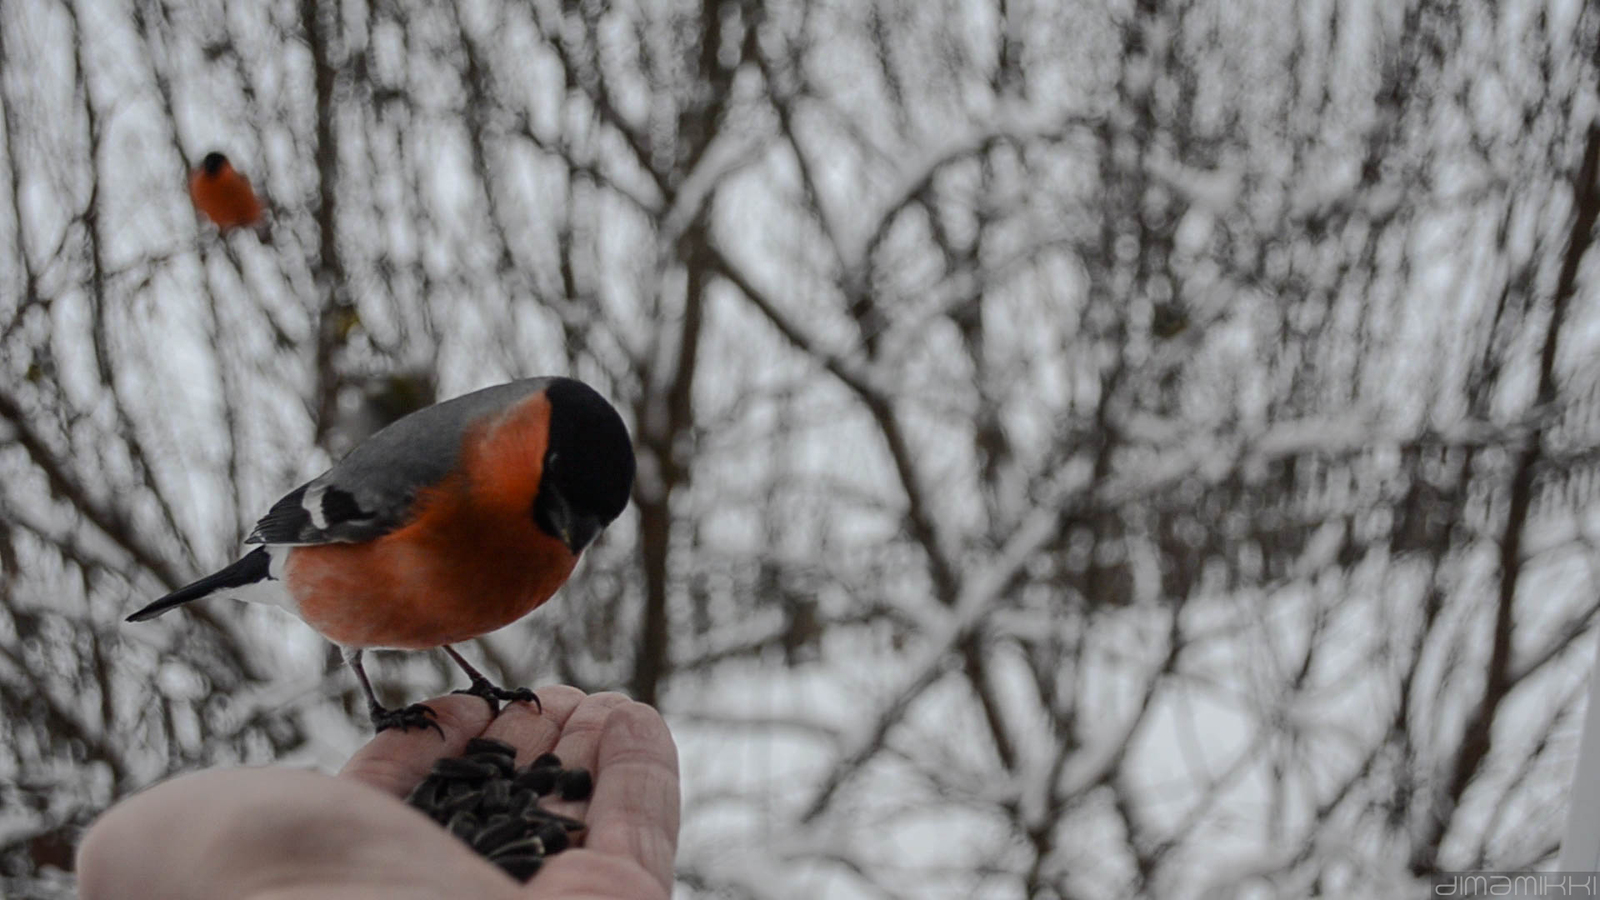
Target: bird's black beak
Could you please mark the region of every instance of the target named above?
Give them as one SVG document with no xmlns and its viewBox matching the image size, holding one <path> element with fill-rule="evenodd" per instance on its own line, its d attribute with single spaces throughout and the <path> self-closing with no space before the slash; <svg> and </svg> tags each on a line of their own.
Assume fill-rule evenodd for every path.
<svg viewBox="0 0 1600 900">
<path fill-rule="evenodd" d="M 535 502 L 534 517 L 536 524 L 548 534 L 558 539 L 575 555 L 580 554 L 598 535 L 607 523 L 594 515 L 574 510 L 558 490 L 547 484 L 540 492 Z"/>
<path fill-rule="evenodd" d="M 593 541 L 603 529 L 605 524 L 595 516 L 580 514 L 570 517 L 568 524 L 560 533 L 560 538 L 573 554 L 577 555 Z"/>
</svg>

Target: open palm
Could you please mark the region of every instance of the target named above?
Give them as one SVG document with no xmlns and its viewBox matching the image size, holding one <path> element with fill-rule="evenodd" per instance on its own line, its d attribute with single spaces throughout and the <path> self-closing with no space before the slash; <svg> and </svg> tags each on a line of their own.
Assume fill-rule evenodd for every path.
<svg viewBox="0 0 1600 900">
<path fill-rule="evenodd" d="M 83 843 L 78 864 L 80 897 L 233 900 L 340 900 L 471 896 L 501 900 L 540 898 L 665 898 L 670 896 L 679 811 L 676 751 L 664 722 L 654 709 L 616 694 L 586 695 L 571 687 L 540 688 L 543 712 L 517 702 L 492 719 L 484 702 L 474 697 L 450 696 L 431 701 L 445 740 L 432 730 L 382 732 L 353 756 L 338 776 L 281 768 L 215 770 L 178 777 L 118 804 L 97 822 Z M 596 777 L 593 796 L 586 803 L 550 803 L 551 810 L 583 819 L 588 825 L 584 845 L 552 856 L 534 879 L 521 886 L 400 799 L 425 776 L 437 758 L 461 754 L 468 740 L 482 735 L 515 745 L 518 766 L 552 750 L 568 765 L 590 768 Z"/>
</svg>

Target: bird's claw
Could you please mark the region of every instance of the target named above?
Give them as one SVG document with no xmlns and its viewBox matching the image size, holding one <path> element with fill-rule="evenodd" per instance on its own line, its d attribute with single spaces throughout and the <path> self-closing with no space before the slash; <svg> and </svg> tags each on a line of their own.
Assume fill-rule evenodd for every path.
<svg viewBox="0 0 1600 900">
<path fill-rule="evenodd" d="M 537 710 L 542 713 L 542 704 L 535 693 L 527 688 L 504 688 L 493 684 L 486 679 L 474 679 L 470 687 L 456 690 L 451 693 L 469 695 L 481 698 L 489 705 L 492 715 L 499 715 L 501 702 L 532 702 Z"/>
<path fill-rule="evenodd" d="M 392 728 L 398 728 L 403 732 L 416 728 L 433 728 L 443 740 L 444 734 L 439 724 L 435 721 L 436 713 L 432 708 L 424 704 L 416 703 L 402 708 L 390 709 L 375 705 L 369 706 L 369 715 L 376 731 L 380 732 Z"/>
</svg>

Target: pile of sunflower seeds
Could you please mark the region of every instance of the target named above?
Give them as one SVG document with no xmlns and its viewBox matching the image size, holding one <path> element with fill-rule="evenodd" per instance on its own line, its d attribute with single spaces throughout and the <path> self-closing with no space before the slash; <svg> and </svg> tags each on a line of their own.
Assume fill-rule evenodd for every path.
<svg viewBox="0 0 1600 900">
<path fill-rule="evenodd" d="M 574 834 L 586 828 L 582 822 L 541 809 L 538 798 L 552 794 L 569 801 L 587 800 L 593 789 L 592 777 L 585 768 L 563 769 L 560 758 L 548 752 L 521 769 L 514 767 L 515 748 L 498 740 L 479 738 L 468 742 L 463 756 L 438 759 L 431 772 L 409 795 L 406 800 L 516 879 L 526 881 L 538 871 L 547 857 L 568 848 Z"/>
</svg>

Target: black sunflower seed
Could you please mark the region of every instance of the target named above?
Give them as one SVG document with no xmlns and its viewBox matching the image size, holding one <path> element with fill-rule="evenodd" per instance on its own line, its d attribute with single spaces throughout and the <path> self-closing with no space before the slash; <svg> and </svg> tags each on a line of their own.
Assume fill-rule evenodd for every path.
<svg viewBox="0 0 1600 900">
<path fill-rule="evenodd" d="M 501 847 L 524 838 L 529 824 L 516 819 L 508 819 L 495 824 L 487 824 L 472 841 L 473 848 L 483 854 L 490 854 Z"/>
<path fill-rule="evenodd" d="M 516 748 L 505 742 L 489 738 L 474 738 L 469 740 L 465 748 L 464 755 L 469 756 L 475 756 L 479 754 L 492 754 L 514 759 L 516 752 Z"/>
<path fill-rule="evenodd" d="M 583 822 L 545 810 L 537 806 L 533 806 L 523 813 L 523 818 L 530 821 L 551 822 L 561 826 L 565 831 L 572 832 L 582 831 L 587 827 Z"/>
<path fill-rule="evenodd" d="M 563 800 L 572 801 L 586 800 L 593 792 L 593 780 L 589 770 L 582 768 L 574 768 L 561 771 L 557 778 L 555 787 Z"/>
<path fill-rule="evenodd" d="M 477 811 L 481 805 L 484 797 L 484 792 L 480 790 L 473 790 L 447 800 L 438 807 L 443 811 L 452 814 L 465 811 Z"/>
<path fill-rule="evenodd" d="M 528 766 L 529 769 L 554 768 L 558 770 L 563 765 L 560 759 L 556 754 L 547 752 L 534 759 Z"/>
<path fill-rule="evenodd" d="M 545 822 L 536 826 L 534 834 L 541 842 L 546 854 L 554 854 L 566 849 L 571 843 L 566 829 L 558 822 Z"/>
<path fill-rule="evenodd" d="M 500 768 L 492 763 L 464 758 L 446 757 L 436 761 L 433 768 L 433 773 L 444 778 L 461 781 L 480 781 L 500 775 Z"/>
<path fill-rule="evenodd" d="M 545 848 L 543 842 L 538 837 L 527 837 L 505 844 L 488 854 L 491 861 L 503 856 L 514 856 L 531 854 L 538 855 L 545 855 Z"/>
<path fill-rule="evenodd" d="M 478 831 L 480 824 L 476 816 L 466 811 L 459 811 L 452 816 L 446 825 L 447 830 L 456 837 L 465 841 L 470 841 L 471 837 Z"/>
<path fill-rule="evenodd" d="M 406 798 L 406 802 L 424 811 L 431 812 L 435 810 L 443 797 L 444 782 L 430 775 L 415 787 Z"/>
<path fill-rule="evenodd" d="M 525 882 L 538 872 L 544 861 L 542 856 L 529 854 L 514 856 L 504 856 L 496 858 L 492 861 L 514 879 Z"/>
<path fill-rule="evenodd" d="M 530 766 L 517 774 L 513 782 L 515 788 L 528 790 L 540 796 L 551 793 L 562 770 L 555 768 Z"/>
<path fill-rule="evenodd" d="M 492 813 L 505 811 L 509 808 L 511 795 L 511 783 L 504 780 L 489 781 L 485 786 L 482 804 L 485 812 Z"/>
<path fill-rule="evenodd" d="M 521 817 L 525 811 L 536 799 L 537 795 L 532 790 L 520 789 L 511 794 L 506 809 L 507 813 L 514 817 Z"/>
</svg>

